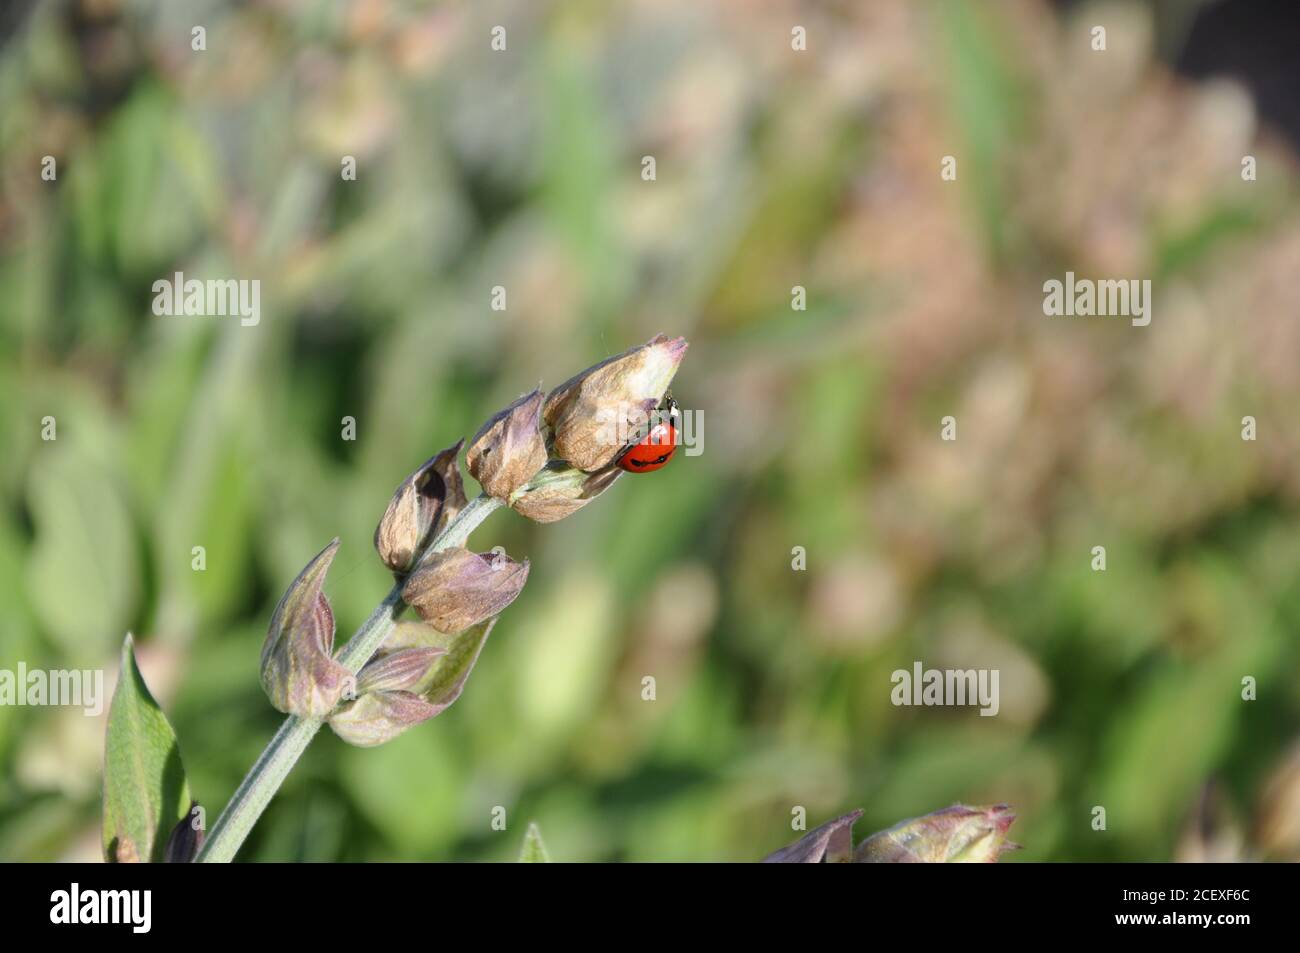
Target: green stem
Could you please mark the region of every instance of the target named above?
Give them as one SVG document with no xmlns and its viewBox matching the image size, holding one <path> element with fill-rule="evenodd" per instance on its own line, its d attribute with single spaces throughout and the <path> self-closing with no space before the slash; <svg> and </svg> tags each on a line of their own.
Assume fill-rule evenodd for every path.
<svg viewBox="0 0 1300 953">
<path fill-rule="evenodd" d="M 250 770 L 213 826 L 196 858 L 196 862 L 230 862 L 272 798 L 325 721 L 291 716 L 286 719 Z M 402 583 L 398 582 L 364 622 L 338 655 L 338 661 L 355 674 L 374 655 L 406 608 L 401 596 Z M 484 494 L 471 501 L 443 530 L 421 557 L 421 563 L 433 553 L 465 544 L 471 532 L 502 503 Z"/>
</svg>

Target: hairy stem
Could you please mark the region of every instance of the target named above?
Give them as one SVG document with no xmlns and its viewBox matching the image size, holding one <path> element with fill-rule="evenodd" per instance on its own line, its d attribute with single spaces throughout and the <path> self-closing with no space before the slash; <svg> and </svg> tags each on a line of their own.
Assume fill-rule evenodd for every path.
<svg viewBox="0 0 1300 953">
<path fill-rule="evenodd" d="M 325 721 L 291 716 L 286 719 L 252 767 L 213 826 L 194 862 L 230 862 L 282 783 Z M 355 674 L 374 655 L 406 608 L 401 596 L 402 583 L 398 581 L 338 654 L 338 661 Z M 435 552 L 463 545 L 471 533 L 487 516 L 501 505 L 500 501 L 484 494 L 471 501 L 444 529 L 425 552 L 422 561 Z"/>
</svg>

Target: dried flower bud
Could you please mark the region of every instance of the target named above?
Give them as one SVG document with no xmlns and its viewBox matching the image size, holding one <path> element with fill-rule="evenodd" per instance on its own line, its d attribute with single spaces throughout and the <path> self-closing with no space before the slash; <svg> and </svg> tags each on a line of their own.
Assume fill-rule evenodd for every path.
<svg viewBox="0 0 1300 953">
<path fill-rule="evenodd" d="M 1001 853 L 1019 847 L 1007 840 L 1007 831 L 1016 816 L 1006 804 L 985 807 L 956 805 L 905 821 L 869 837 L 860 844 L 854 854 L 854 863 L 991 863 L 997 861 Z"/>
<path fill-rule="evenodd" d="M 624 471 L 614 465 L 591 474 L 570 466 L 563 461 L 555 460 L 550 463 L 527 483 L 516 490 L 508 500 L 508 504 L 522 515 L 539 523 L 551 523 L 572 514 L 609 488 Z"/>
<path fill-rule="evenodd" d="M 367 679 L 365 668 L 358 684 L 369 682 L 371 686 L 366 693 L 342 706 L 330 719 L 331 728 L 346 742 L 361 747 L 370 747 L 385 743 L 410 728 L 443 712 L 458 699 L 496 620 L 491 619 L 458 635 L 446 635 L 426 626 L 409 626 L 402 633 L 402 641 L 420 641 L 425 643 L 424 647 L 402 648 L 369 664 L 383 668 L 390 658 L 426 651 L 431 661 L 417 679 L 404 681 L 401 689 L 375 688 L 383 679 Z"/>
<path fill-rule="evenodd" d="M 852 857 L 852 826 L 864 811 L 859 809 L 841 816 L 809 832 L 796 842 L 773 853 L 764 859 L 763 863 L 818 863 L 822 862 L 835 863 L 849 862 Z"/>
<path fill-rule="evenodd" d="M 339 546 L 337 537 L 310 562 L 294 581 L 279 602 L 271 620 L 261 658 L 261 682 L 274 707 L 280 711 L 309 718 L 325 718 L 338 702 L 345 688 L 353 682 L 351 673 L 333 659 L 334 619 L 329 603 L 322 590 L 325 576 Z"/>
<path fill-rule="evenodd" d="M 658 335 L 650 341 L 585 370 L 550 393 L 543 407 L 542 414 L 546 424 L 552 428 L 555 455 L 567 461 L 580 470 L 591 472 L 607 467 L 626 444 L 628 436 L 644 425 L 652 412 L 661 402 L 688 346 L 685 339 Z"/>
<path fill-rule="evenodd" d="M 374 543 L 381 559 L 394 572 L 403 573 L 409 570 L 422 550 L 467 503 L 457 459 L 464 440 L 442 451 L 426 462 L 397 487 L 376 530 Z"/>
<path fill-rule="evenodd" d="M 460 546 L 436 553 L 419 567 L 407 580 L 402 592 L 403 599 L 414 607 L 421 619 L 440 632 L 456 634 L 497 615 L 515 599 L 524 586 L 529 570 L 529 561 L 516 562 L 503 553 L 476 554 Z"/>
<path fill-rule="evenodd" d="M 547 448 L 538 422 L 543 397 L 540 390 L 535 390 L 510 405 L 487 422 L 471 441 L 465 458 L 471 474 L 488 494 L 504 501 L 547 463 Z"/>
</svg>

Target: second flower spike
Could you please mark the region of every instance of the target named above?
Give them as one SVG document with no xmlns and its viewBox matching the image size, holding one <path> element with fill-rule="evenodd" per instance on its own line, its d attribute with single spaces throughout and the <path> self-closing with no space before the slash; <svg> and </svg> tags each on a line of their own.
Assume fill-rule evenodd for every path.
<svg viewBox="0 0 1300 953">
<path fill-rule="evenodd" d="M 529 570 L 529 561 L 515 562 L 503 552 L 475 553 L 462 547 L 438 552 L 422 564 L 407 580 L 402 592 L 403 599 L 415 608 L 419 617 L 439 632 L 456 634 L 499 614 L 516 598 L 526 582 Z"/>
<path fill-rule="evenodd" d="M 335 626 L 331 607 L 323 592 L 323 583 L 339 545 L 337 537 L 310 562 L 289 587 L 273 614 L 261 655 L 261 682 L 272 704 L 279 711 L 308 718 L 322 719 L 330 713 L 352 682 L 352 674 L 332 658 Z"/>
</svg>

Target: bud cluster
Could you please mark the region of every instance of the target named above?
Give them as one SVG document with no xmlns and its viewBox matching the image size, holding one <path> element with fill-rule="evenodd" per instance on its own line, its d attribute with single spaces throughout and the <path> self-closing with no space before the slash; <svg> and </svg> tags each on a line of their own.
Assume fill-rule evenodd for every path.
<svg viewBox="0 0 1300 953">
<path fill-rule="evenodd" d="M 397 577 L 402 601 L 413 608 L 421 621 L 398 623 L 376 653 L 355 676 L 333 656 L 334 618 L 322 584 L 339 546 L 337 538 L 310 562 L 284 595 L 273 616 L 262 654 L 262 684 L 276 709 L 310 719 L 327 720 L 337 735 L 356 746 L 377 746 L 448 708 L 459 696 L 498 615 L 518 597 L 529 575 L 529 561 L 515 561 L 500 551 L 479 554 L 451 541 L 466 536 L 447 533 L 468 505 L 458 462 L 463 440 L 434 455 L 397 487 L 375 531 L 374 544 L 381 561 Z M 466 447 L 466 464 L 484 494 L 537 522 L 552 522 L 573 513 L 608 488 L 622 472 L 613 464 L 623 445 L 611 437 L 658 407 L 686 351 L 685 339 L 661 336 L 583 371 L 544 397 L 539 389 L 519 398 L 487 421 Z M 611 416 L 617 417 L 621 428 L 610 430 Z"/>
</svg>

